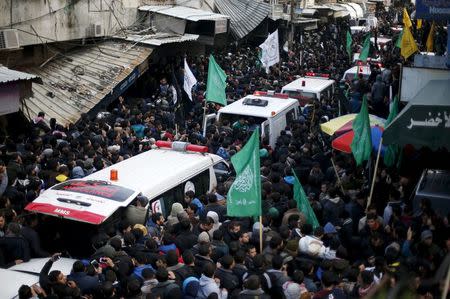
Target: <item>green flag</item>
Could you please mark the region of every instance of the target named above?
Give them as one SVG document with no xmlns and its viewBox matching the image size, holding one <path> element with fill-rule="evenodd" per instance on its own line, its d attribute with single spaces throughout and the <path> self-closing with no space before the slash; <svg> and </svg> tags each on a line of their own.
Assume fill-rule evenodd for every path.
<svg viewBox="0 0 450 299">
<path fill-rule="evenodd" d="M 384 164 L 388 167 L 390 167 L 394 165 L 396 161 L 396 159 L 399 154 L 401 149 L 399 145 L 395 144 L 390 144 L 386 149 L 384 156 Z M 394 120 L 398 113 L 398 99 L 397 95 L 394 99 L 393 105 L 387 120 L 386 121 L 385 127 L 386 127 Z"/>
<path fill-rule="evenodd" d="M 352 59 L 352 37 L 350 31 L 347 31 L 346 38 L 346 49 L 349 56 L 350 60 Z"/>
<path fill-rule="evenodd" d="M 216 62 L 213 56 L 210 54 L 209 60 L 207 81 L 206 96 L 206 102 L 214 102 L 224 106 L 228 105 L 227 104 L 225 91 L 226 85 L 226 79 L 227 77 L 225 73 Z"/>
<path fill-rule="evenodd" d="M 303 188 L 299 180 L 294 171 L 293 170 L 294 180 L 293 190 L 294 192 L 294 199 L 297 203 L 297 208 L 305 215 L 308 224 L 312 225 L 314 229 L 319 226 L 319 223 L 313 210 L 311 206 Z"/>
<path fill-rule="evenodd" d="M 230 216 L 242 217 L 253 216 L 261 216 L 261 189 L 260 166 L 259 135 L 259 128 L 256 129 L 246 144 L 238 153 L 231 157 L 231 161 L 236 172 L 236 178 L 229 190 L 227 196 L 227 215 Z"/>
<path fill-rule="evenodd" d="M 367 59 L 369 55 L 370 47 L 370 43 L 371 33 L 367 34 L 363 44 L 363 48 L 359 56 L 359 60 L 364 61 L 364 63 Z"/>
<path fill-rule="evenodd" d="M 403 29 L 400 33 L 395 45 L 397 48 L 401 48 L 401 44 L 403 33 Z"/>
<path fill-rule="evenodd" d="M 352 152 L 358 166 L 365 160 L 370 159 L 372 149 L 371 132 L 366 96 L 364 96 L 360 112 L 358 114 L 353 121 L 352 128 L 354 132 L 354 137 L 351 146 Z"/>
</svg>

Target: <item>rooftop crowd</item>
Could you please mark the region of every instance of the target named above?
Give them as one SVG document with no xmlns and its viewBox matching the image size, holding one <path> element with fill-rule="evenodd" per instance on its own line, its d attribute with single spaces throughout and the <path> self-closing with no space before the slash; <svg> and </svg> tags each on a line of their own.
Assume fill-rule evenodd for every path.
<svg viewBox="0 0 450 299">
<path fill-rule="evenodd" d="M 389 110 L 389 86 L 398 93 L 400 51 L 392 44 L 376 50 L 386 69 L 373 68 L 367 81 L 361 76 L 344 83 L 333 97 L 314 103 L 315 108 L 288 125 L 272 149 L 264 139 L 260 144 L 265 153 L 261 158 L 263 221 L 263 251 L 260 251 L 259 222 L 254 219 L 227 217 L 226 195 L 232 180 L 219 184 L 212 193 L 200 194 L 189 191 L 173 205 L 168 217 L 154 212 L 145 224 L 147 198 L 138 195 L 133 207 L 117 226 L 103 229 L 90 241 L 78 244 L 90 253 L 74 263 L 70 274 L 50 269 L 53 264 L 58 269 L 59 252 L 69 256 L 70 250 L 55 236 L 49 236 L 43 217 L 25 212 L 24 207 L 39 196 L 40 192 L 68 179 L 81 178 L 108 166 L 153 148 L 156 140 L 181 140 L 208 146 L 210 152 L 229 160 L 245 143 L 251 134 L 245 125 L 223 123 L 210 125 L 204 138 L 201 127 L 208 61 L 206 57 L 187 57 L 198 83 L 194 88 L 192 103 L 180 92 L 181 56 L 162 66 L 146 84 L 151 93 L 145 98 L 119 98 L 110 111 L 91 117 L 82 114 L 80 121 L 67 127 L 45 118 L 45 112 L 35 118 L 29 133 L 7 140 L 1 150 L 0 219 L 0 266 L 7 268 L 40 256 L 49 258 L 39 277 L 39 286 L 23 286 L 18 290 L 19 298 L 289 298 L 365 298 L 374 294 L 387 299 L 389 289 L 398 292 L 392 298 L 439 298 L 443 289 L 442 280 L 434 278 L 450 249 L 448 219 L 437 215 L 428 201 L 423 201 L 419 213 L 413 213 L 410 200 L 415 182 L 409 174 L 382 165 L 377 175 L 372 204 L 367 207 L 369 173 L 362 167 L 357 167 L 352 156 L 331 150 L 329 138 L 320 133 L 319 122 L 338 116 L 338 101 L 348 101 L 348 112 L 357 112 L 362 95 L 368 94 L 373 113 L 386 117 Z M 303 33 L 303 43 L 296 42 L 288 52 L 281 52 L 282 60 L 267 74 L 258 61 L 258 51 L 254 46 L 231 48 L 214 54 L 218 63 L 227 73 L 227 97 L 231 102 L 257 90 L 275 90 L 310 71 L 328 74 L 339 82 L 345 70 L 351 66 L 345 47 L 346 21 L 321 25 L 318 30 Z M 292 172 L 299 177 L 320 224 L 313 229 L 293 199 Z M 389 33 L 394 13 L 379 13 L 379 32 Z M 354 34 L 353 46 L 355 53 L 362 44 L 364 34 Z M 336 170 L 332 167 L 330 156 L 335 160 Z M 207 109 L 214 111 L 218 108 L 211 104 Z M 346 88 L 350 98 L 344 97 Z"/>
</svg>

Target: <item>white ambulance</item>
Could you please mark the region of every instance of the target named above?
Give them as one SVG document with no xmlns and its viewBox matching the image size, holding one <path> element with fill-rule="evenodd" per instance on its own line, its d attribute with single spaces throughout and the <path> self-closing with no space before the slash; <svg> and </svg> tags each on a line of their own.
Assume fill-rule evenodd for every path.
<svg viewBox="0 0 450 299">
<path fill-rule="evenodd" d="M 329 75 L 325 74 L 307 73 L 305 77 L 301 77 L 284 86 L 281 91 L 282 94 L 286 94 L 291 98 L 297 99 L 302 107 L 315 101 L 316 100 L 320 100 L 325 96 L 329 98 L 334 94 L 335 86 L 335 80 L 329 79 Z"/>
<path fill-rule="evenodd" d="M 228 164 L 220 156 L 209 154 L 207 147 L 194 145 L 183 142 L 175 142 L 157 141 L 156 144 L 159 148 L 142 153 L 80 179 L 73 179 L 56 185 L 42 192 L 39 197 L 25 207 L 27 211 L 54 216 L 60 218 L 97 225 L 104 224 L 114 224 L 121 220 L 124 209 L 131 204 L 138 195 L 145 195 L 149 200 L 149 208 L 153 212 L 160 212 L 165 216 L 169 215 L 173 202 L 179 202 L 184 203 L 184 192 L 191 189 L 197 194 L 204 194 L 213 190 L 217 185 L 217 181 L 228 173 Z"/>
<path fill-rule="evenodd" d="M 217 119 L 219 123 L 223 123 L 224 120 L 228 120 L 231 126 L 241 119 L 245 120 L 246 125 L 251 132 L 259 125 L 262 139 L 267 138 L 271 147 L 275 148 L 276 141 L 279 136 L 281 131 L 285 129 L 287 124 L 291 121 L 298 118 L 300 113 L 298 100 L 290 98 L 285 94 L 279 94 L 272 91 L 265 92 L 261 91 L 256 91 L 253 95 L 249 95 L 220 109 L 217 114 L 213 114 L 207 115 L 205 119 L 206 127 Z"/>
</svg>

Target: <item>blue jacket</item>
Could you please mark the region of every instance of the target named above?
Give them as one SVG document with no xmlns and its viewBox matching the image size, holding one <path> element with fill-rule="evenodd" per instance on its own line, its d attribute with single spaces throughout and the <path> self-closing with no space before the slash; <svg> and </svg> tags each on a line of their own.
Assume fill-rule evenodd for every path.
<svg viewBox="0 0 450 299">
<path fill-rule="evenodd" d="M 84 272 L 75 272 L 77 273 L 72 273 L 68 276 L 68 280 L 72 280 L 76 282 L 77 285 L 80 289 L 82 294 L 89 294 L 93 293 L 95 289 L 99 286 L 100 283 L 98 275 L 92 276 L 91 276 Z"/>
<path fill-rule="evenodd" d="M 142 271 L 147 268 L 153 270 L 151 271 L 155 272 L 154 268 L 150 265 L 141 265 L 143 266 L 139 266 L 134 269 L 133 273 L 136 277 L 142 281 L 144 280 L 143 276 L 142 275 Z"/>
</svg>

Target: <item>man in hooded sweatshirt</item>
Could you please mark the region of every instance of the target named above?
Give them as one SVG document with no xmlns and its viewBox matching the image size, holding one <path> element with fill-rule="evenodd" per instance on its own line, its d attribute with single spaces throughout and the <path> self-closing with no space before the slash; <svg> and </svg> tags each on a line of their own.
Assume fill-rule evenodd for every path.
<svg viewBox="0 0 450 299">
<path fill-rule="evenodd" d="M 184 210 L 182 204 L 177 202 L 176 202 L 172 204 L 172 207 L 170 215 L 167 218 L 166 227 L 169 229 L 179 222 L 178 217 L 177 218 L 178 213 L 183 211 Z"/>
<path fill-rule="evenodd" d="M 228 293 L 226 289 L 220 289 L 220 280 L 214 277 L 214 273 L 216 269 L 215 265 L 212 263 L 206 263 L 203 268 L 202 274 L 199 281 L 199 289 L 197 295 L 197 299 L 205 299 L 213 293 L 217 294 L 219 299 L 225 299 L 228 297 Z"/>
</svg>

